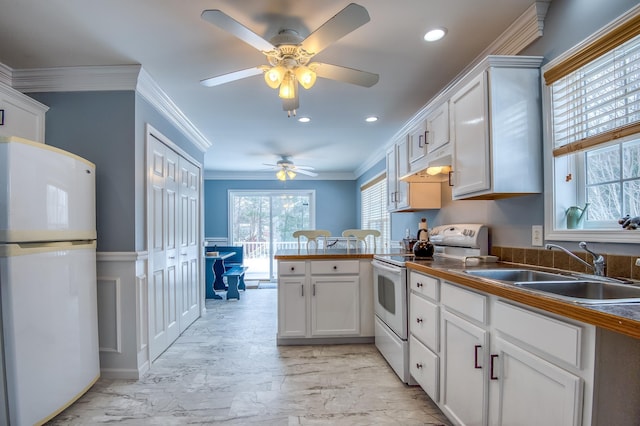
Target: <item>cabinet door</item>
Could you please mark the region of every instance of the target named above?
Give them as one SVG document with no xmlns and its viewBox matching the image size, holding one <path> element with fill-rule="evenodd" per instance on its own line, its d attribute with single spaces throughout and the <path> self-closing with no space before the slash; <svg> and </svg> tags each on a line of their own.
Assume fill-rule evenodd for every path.
<svg viewBox="0 0 640 426">
<path fill-rule="evenodd" d="M 453 124 L 454 150 L 453 169 L 454 186 L 451 192 L 454 198 L 458 196 L 488 189 L 490 188 L 490 166 L 487 104 L 486 97 L 486 73 L 482 73 L 459 90 L 451 99 L 451 117 Z"/>
<path fill-rule="evenodd" d="M 39 142 L 44 143 L 45 125 L 45 113 L 48 108 L 29 97 L 19 92 L 0 83 L 0 136 L 16 136 Z"/>
<path fill-rule="evenodd" d="M 441 397 L 442 410 L 457 424 L 464 425 L 481 425 L 486 424 L 487 403 L 486 399 L 488 374 L 488 355 L 488 333 L 483 329 L 445 310 L 442 316 L 441 346 L 442 344 Z"/>
<path fill-rule="evenodd" d="M 449 102 L 445 102 L 426 117 L 426 145 L 427 153 L 429 154 L 449 143 Z"/>
<path fill-rule="evenodd" d="M 400 209 L 409 207 L 409 183 L 401 180 L 399 178 L 408 174 L 409 170 L 408 144 L 406 138 L 396 144 L 396 158 L 397 164 L 396 169 L 397 173 L 396 178 L 396 209 Z"/>
<path fill-rule="evenodd" d="M 494 347 L 493 353 L 498 354 L 493 362 L 494 375 L 497 379 L 491 381 L 491 425 L 508 425 L 533 426 L 542 425 L 573 426 L 578 424 L 582 409 L 582 383 L 580 378 L 500 338 L 496 338 L 493 343 Z"/>
<path fill-rule="evenodd" d="M 397 174 L 396 155 L 395 146 L 387 152 L 386 155 L 386 170 L 387 192 L 387 210 L 391 211 L 395 210 L 396 204 L 396 198 Z"/>
<path fill-rule="evenodd" d="M 311 336 L 329 336 L 358 335 L 360 331 L 359 277 L 355 276 L 331 276 L 329 277 L 312 277 L 311 284 Z"/>
<path fill-rule="evenodd" d="M 408 137 L 408 151 L 409 149 L 408 157 L 409 163 L 413 163 L 421 159 L 426 155 L 427 149 L 427 143 L 426 139 L 427 135 L 426 130 L 426 123 L 420 123 L 409 132 Z"/>
<path fill-rule="evenodd" d="M 278 280 L 278 331 L 279 337 L 306 337 L 307 311 L 306 304 L 307 290 L 304 276 L 294 277 L 284 277 L 280 276 Z"/>
</svg>

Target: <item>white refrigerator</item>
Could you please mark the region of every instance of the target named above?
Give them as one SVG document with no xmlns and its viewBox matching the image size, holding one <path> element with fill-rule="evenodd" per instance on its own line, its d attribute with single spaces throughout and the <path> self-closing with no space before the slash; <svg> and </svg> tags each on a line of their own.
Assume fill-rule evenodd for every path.
<svg viewBox="0 0 640 426">
<path fill-rule="evenodd" d="M 95 167 L 91 162 L 57 148 L 15 137 L 0 137 L 0 270 L 1 326 L 0 353 L 2 384 L 0 391 L 0 424 L 19 425 L 42 424 L 56 415 L 86 392 L 100 376 L 97 311 L 96 266 Z"/>
</svg>

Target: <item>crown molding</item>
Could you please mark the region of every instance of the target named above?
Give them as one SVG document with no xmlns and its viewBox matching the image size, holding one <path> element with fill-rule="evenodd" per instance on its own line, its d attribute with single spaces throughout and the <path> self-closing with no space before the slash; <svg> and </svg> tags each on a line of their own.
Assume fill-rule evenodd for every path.
<svg viewBox="0 0 640 426">
<path fill-rule="evenodd" d="M 277 181 L 275 175 L 275 171 L 263 172 L 244 172 L 222 171 L 218 171 L 204 170 L 204 180 L 256 180 Z M 331 180 L 355 180 L 356 178 L 355 174 L 350 172 L 342 172 L 326 173 L 322 172 L 316 177 L 307 176 L 300 173 L 297 174 L 294 180 L 307 180 L 311 181 L 316 180 L 322 181 Z"/>
<path fill-rule="evenodd" d="M 95 66 L 40 68 L 13 70 L 13 87 L 23 93 L 46 92 L 106 91 L 127 90 L 135 90 L 139 74 L 142 67 L 138 65 L 118 65 L 114 66 Z"/>
<path fill-rule="evenodd" d="M 194 125 L 145 70 L 139 65 L 118 65 L 108 66 L 62 67 L 15 70 L 0 67 L 0 82 L 4 73 L 10 74 L 11 87 L 24 93 L 47 92 L 108 91 L 130 90 L 135 91 L 145 99 L 190 140 L 193 145 L 202 152 L 206 151 L 212 144 Z"/>
<path fill-rule="evenodd" d="M 0 83 L 2 83 L 11 87 L 12 85 L 12 78 L 13 70 L 9 67 L 1 63 L 0 64 Z"/>
<path fill-rule="evenodd" d="M 137 92 L 149 102 L 175 126 L 190 139 L 193 144 L 203 153 L 213 144 L 203 135 L 180 109 L 143 68 L 141 69 L 139 75 L 137 87 Z"/>
</svg>

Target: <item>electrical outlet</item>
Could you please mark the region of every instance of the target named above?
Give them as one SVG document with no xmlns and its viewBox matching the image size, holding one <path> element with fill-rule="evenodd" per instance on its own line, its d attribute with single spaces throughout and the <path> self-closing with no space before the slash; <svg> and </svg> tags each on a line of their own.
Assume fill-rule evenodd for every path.
<svg viewBox="0 0 640 426">
<path fill-rule="evenodd" d="M 531 242 L 532 246 L 542 246 L 543 244 L 543 226 L 541 225 L 533 225 L 532 228 L 532 238 Z"/>
</svg>

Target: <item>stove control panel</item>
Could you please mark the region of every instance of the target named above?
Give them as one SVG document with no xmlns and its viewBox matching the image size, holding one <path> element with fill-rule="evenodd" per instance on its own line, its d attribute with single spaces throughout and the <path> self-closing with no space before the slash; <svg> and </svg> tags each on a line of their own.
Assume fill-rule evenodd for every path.
<svg viewBox="0 0 640 426">
<path fill-rule="evenodd" d="M 485 255 L 488 250 L 488 230 L 486 226 L 481 224 L 455 224 L 453 225 L 444 225 L 433 227 L 429 233 L 431 242 L 435 245 L 451 246 L 480 249 Z"/>
</svg>

